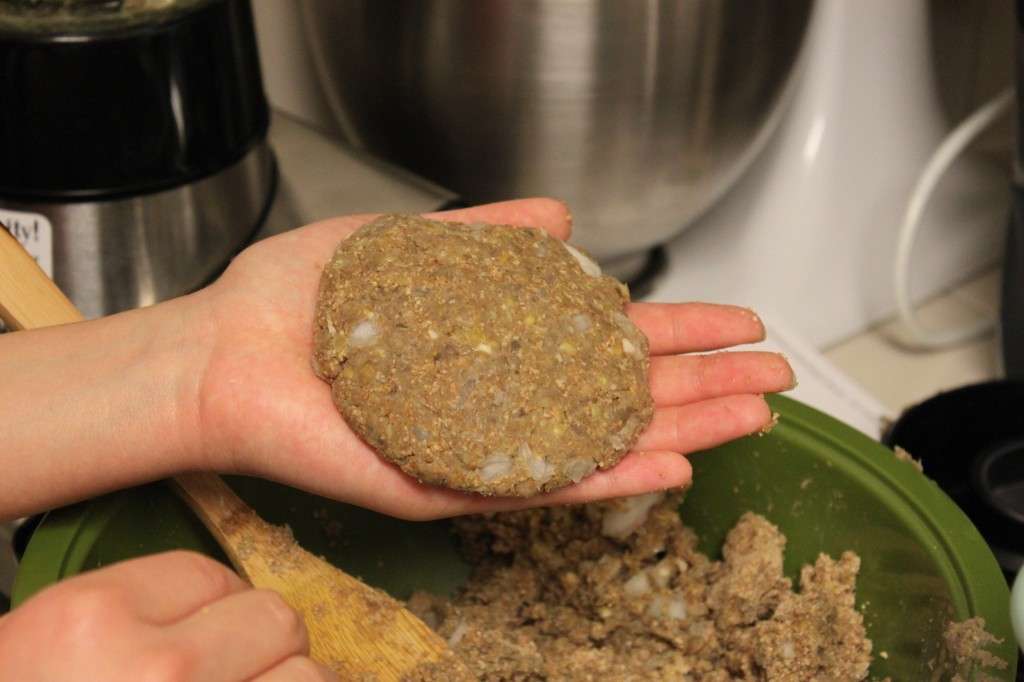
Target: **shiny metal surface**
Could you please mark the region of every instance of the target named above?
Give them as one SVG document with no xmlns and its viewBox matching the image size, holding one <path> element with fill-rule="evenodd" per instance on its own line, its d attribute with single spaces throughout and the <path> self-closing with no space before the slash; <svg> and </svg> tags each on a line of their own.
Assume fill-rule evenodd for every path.
<svg viewBox="0 0 1024 682">
<path fill-rule="evenodd" d="M 468 0 L 304 0 L 304 22 L 322 84 L 348 141 L 459 193 L 471 203 L 525 195 L 553 195 L 569 201 L 575 215 L 576 241 L 604 261 L 631 253 L 668 239 L 711 205 L 741 173 L 771 131 L 796 63 L 812 5 L 811 0 L 496 0 L 481 2 Z"/>
<path fill-rule="evenodd" d="M 0 197 L 0 208 L 41 214 L 48 217 L 53 227 L 53 279 L 88 318 L 147 305 L 197 289 L 209 279 L 251 238 L 271 198 L 274 182 L 274 162 L 269 147 L 263 143 L 230 167 L 192 184 L 152 194 L 109 201 L 57 204 L 12 202 Z"/>
</svg>

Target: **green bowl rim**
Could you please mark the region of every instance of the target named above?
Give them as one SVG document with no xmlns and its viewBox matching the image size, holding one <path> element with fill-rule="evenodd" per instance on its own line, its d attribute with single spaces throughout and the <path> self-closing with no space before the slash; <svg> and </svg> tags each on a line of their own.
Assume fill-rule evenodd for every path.
<svg viewBox="0 0 1024 682">
<path fill-rule="evenodd" d="M 876 483 L 871 486 L 878 494 L 899 500 L 905 509 L 912 511 L 914 524 L 925 529 L 939 544 L 944 564 L 955 572 L 959 588 L 951 591 L 956 606 L 962 594 L 968 617 L 983 616 L 987 629 L 1005 640 L 989 649 L 1007 661 L 1008 679 L 1013 679 L 1020 651 L 1016 645 L 1010 611 L 1011 591 L 993 552 L 965 512 L 931 479 L 921 473 L 911 464 L 897 459 L 893 450 L 850 426 L 809 406 L 784 396 L 769 396 L 769 403 L 784 416 L 777 428 L 793 428 L 797 435 L 818 438 L 848 456 L 836 464 L 862 479 L 869 469 Z M 932 514 L 924 514 L 926 506 L 932 509 Z M 905 522 L 910 520 L 901 513 Z"/>
<path fill-rule="evenodd" d="M 898 499 L 902 505 L 912 510 L 915 523 L 926 528 L 929 534 L 941 543 L 943 553 L 964 589 L 970 613 L 996 614 L 1005 611 L 1009 598 L 1009 589 L 994 554 L 970 519 L 935 482 L 918 472 L 911 464 L 897 460 L 892 450 L 861 432 L 809 406 L 784 396 L 771 396 L 769 401 L 776 409 L 783 408 L 785 417 L 776 428 L 789 429 L 795 421 L 803 429 L 801 434 L 812 433 L 849 457 L 836 464 L 858 478 L 865 479 L 863 469 L 870 469 L 872 481 L 886 484 L 884 492 L 876 483 L 871 485 L 875 492 Z M 990 580 L 1005 588 L 1005 598 L 999 600 L 992 590 L 979 590 L 983 578 L 986 583 Z M 931 514 L 926 513 L 925 500 L 931 508 Z M 830 427 L 823 428 L 822 420 Z"/>
<path fill-rule="evenodd" d="M 12 590 L 11 601 L 12 608 L 17 606 L 41 589 L 57 582 L 64 578 L 81 572 L 92 543 L 102 532 L 124 502 L 123 496 L 115 492 L 47 512 L 32 535 L 19 564 Z M 62 557 L 58 563 L 49 559 L 55 556 Z M 38 532 L 45 527 L 46 532 Z"/>
</svg>

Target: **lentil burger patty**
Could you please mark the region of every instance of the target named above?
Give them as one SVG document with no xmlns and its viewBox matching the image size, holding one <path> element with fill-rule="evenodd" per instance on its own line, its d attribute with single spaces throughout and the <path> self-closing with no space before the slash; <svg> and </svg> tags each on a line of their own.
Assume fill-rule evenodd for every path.
<svg viewBox="0 0 1024 682">
<path fill-rule="evenodd" d="M 349 425 L 383 456 L 421 481 L 485 494 L 527 496 L 558 488 L 617 463 L 635 442 L 654 414 L 647 381 L 648 341 L 622 311 L 629 295 L 624 285 L 605 275 L 588 259 L 537 228 L 439 222 L 415 216 L 388 215 L 367 224 L 341 243 L 323 272 L 315 318 L 314 371 L 332 385 L 332 398 Z"/>
</svg>

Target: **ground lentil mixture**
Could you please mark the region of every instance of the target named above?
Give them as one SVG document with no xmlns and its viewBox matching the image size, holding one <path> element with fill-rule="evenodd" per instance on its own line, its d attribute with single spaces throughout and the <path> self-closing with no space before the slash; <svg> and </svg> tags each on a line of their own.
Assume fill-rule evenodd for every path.
<svg viewBox="0 0 1024 682">
<path fill-rule="evenodd" d="M 872 649 L 853 599 L 860 558 L 848 551 L 837 560 L 824 555 L 801 571 L 799 592 L 782 573 L 785 538 L 767 519 L 752 513 L 743 514 L 724 542 L 722 561 L 713 561 L 696 550 L 697 538 L 680 520 L 677 497 L 652 494 L 606 503 L 469 517 L 455 521 L 464 549 L 476 571 L 462 593 L 451 601 L 418 592 L 407 605 L 448 640 L 454 651 L 482 681 L 718 681 L 757 680 L 842 682 L 867 679 Z M 444 669 L 424 668 L 413 680 L 449 680 Z"/>
<path fill-rule="evenodd" d="M 985 629 L 986 624 L 984 619 L 979 616 L 962 621 L 948 623 L 943 634 L 943 647 L 938 664 L 933 666 L 936 672 L 935 679 L 939 679 L 949 670 L 955 671 L 949 682 L 967 682 L 971 677 L 971 671 L 975 673 L 973 682 L 989 682 L 996 679 L 981 669 L 985 668 L 1002 670 L 1007 668 L 1007 662 L 985 649 L 989 646 L 1003 642 Z"/>
<path fill-rule="evenodd" d="M 318 375 L 332 384 L 332 397 L 349 425 L 382 455 L 421 481 L 488 494 L 527 496 L 577 482 L 597 469 L 612 467 L 627 453 L 654 413 L 647 380 L 648 341 L 623 312 L 629 296 L 623 284 L 601 274 L 595 263 L 539 229 L 439 222 L 415 216 L 390 215 L 371 222 L 342 242 L 323 272 L 316 315 L 314 368 Z"/>
</svg>

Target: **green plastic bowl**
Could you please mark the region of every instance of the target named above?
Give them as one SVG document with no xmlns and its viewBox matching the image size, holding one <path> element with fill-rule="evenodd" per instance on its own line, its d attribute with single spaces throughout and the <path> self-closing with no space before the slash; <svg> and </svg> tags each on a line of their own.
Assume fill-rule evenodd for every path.
<svg viewBox="0 0 1024 682">
<path fill-rule="evenodd" d="M 754 510 L 777 524 L 788 537 L 785 568 L 791 578 L 822 551 L 835 556 L 850 548 L 863 558 L 857 597 L 876 655 L 871 676 L 907 680 L 934 679 L 928 663 L 938 656 L 942 630 L 948 621 L 984 616 L 990 631 L 1004 642 L 992 651 L 1010 664 L 1006 671 L 989 671 L 997 680 L 1013 680 L 1017 653 L 1009 616 L 1009 589 L 994 557 L 969 520 L 937 486 L 883 446 L 830 417 L 790 399 L 770 398 L 782 419 L 770 435 L 746 438 L 692 457 L 696 480 L 680 512 L 702 538 L 702 550 L 716 557 L 726 533 L 744 511 Z M 402 599 L 418 588 L 449 594 L 464 581 L 470 568 L 459 559 L 445 522 L 419 523 L 403 522 L 255 479 L 231 479 L 239 493 L 271 522 L 288 523 L 303 546 Z M 175 548 L 189 548 L 224 558 L 198 520 L 161 484 L 119 492 L 49 513 L 32 537 L 16 578 L 14 605 L 60 579 L 129 557 Z M 321 520 L 323 513 L 339 522 L 329 529 Z"/>
<path fill-rule="evenodd" d="M 1011 592 L 1011 621 L 1019 647 L 1024 650 L 1024 568 L 1017 573 Z"/>
</svg>

